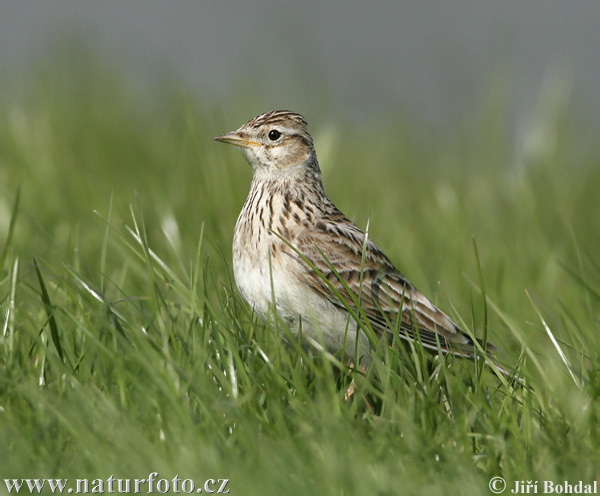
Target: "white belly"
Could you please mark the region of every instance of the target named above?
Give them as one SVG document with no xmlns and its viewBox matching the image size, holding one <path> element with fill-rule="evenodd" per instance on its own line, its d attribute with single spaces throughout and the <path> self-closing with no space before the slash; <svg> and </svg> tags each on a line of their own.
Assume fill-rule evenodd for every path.
<svg viewBox="0 0 600 496">
<path fill-rule="evenodd" d="M 279 317 L 285 321 L 292 333 L 297 334 L 302 328 L 302 334 L 317 347 L 326 349 L 332 353 L 337 353 L 345 347 L 345 357 L 354 357 L 357 333 L 357 324 L 346 311 L 335 306 L 306 285 L 302 284 L 297 274 L 302 274 L 303 270 L 294 265 L 300 263 L 287 256 L 278 258 L 285 262 L 285 266 L 272 259 L 270 267 L 268 253 L 261 257 L 255 252 L 251 255 L 247 253 L 237 259 L 234 256 L 234 277 L 239 290 L 243 297 L 263 320 L 267 322 L 270 312 L 276 311 Z M 368 339 L 361 330 L 359 355 L 364 355 L 369 349 Z"/>
</svg>

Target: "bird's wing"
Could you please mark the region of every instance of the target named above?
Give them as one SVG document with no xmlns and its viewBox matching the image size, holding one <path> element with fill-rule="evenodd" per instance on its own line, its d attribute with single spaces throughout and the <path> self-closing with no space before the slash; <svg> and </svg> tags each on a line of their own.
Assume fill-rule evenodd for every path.
<svg viewBox="0 0 600 496">
<path fill-rule="evenodd" d="M 473 340 L 426 297 L 415 288 L 394 266 L 384 253 L 371 241 L 364 242 L 365 234 L 349 220 L 344 217 L 333 222 L 321 221 L 302 231 L 293 242 L 296 248 L 313 263 L 322 276 L 305 263 L 310 287 L 338 307 L 345 308 L 332 288 L 336 290 L 351 308 L 357 309 L 357 302 L 374 329 L 380 337 L 397 326 L 400 330 L 399 337 L 409 340 L 415 340 L 415 328 L 418 329 L 418 339 L 426 348 L 437 350 L 439 345 L 441 349 L 463 356 L 472 356 Z"/>
</svg>

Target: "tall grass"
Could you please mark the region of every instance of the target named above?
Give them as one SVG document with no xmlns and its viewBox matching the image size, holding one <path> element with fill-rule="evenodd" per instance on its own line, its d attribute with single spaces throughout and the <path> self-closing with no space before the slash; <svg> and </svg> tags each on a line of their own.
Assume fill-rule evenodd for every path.
<svg viewBox="0 0 600 496">
<path fill-rule="evenodd" d="M 484 329 L 500 350 L 498 358 L 526 381 L 528 388 L 501 380 L 474 362 L 428 355 L 418 348 L 388 347 L 376 351 L 373 365 L 364 376 L 336 364 L 333 358 L 281 340 L 275 315 L 268 323 L 259 322 L 235 290 L 230 266 L 232 228 L 250 182 L 250 170 L 237 152 L 213 143 L 211 137 L 242 124 L 189 95 L 170 89 L 149 101 L 136 95 L 114 74 L 94 61 L 58 62 L 32 70 L 32 78 L 0 102 L 0 279 L 0 478 L 145 478 L 155 470 L 163 478 L 230 479 L 231 494 L 485 494 L 492 476 L 515 480 L 593 481 L 600 476 L 599 337 L 600 291 L 599 150 L 591 143 L 582 148 L 567 110 L 550 123 L 556 138 L 536 153 L 523 155 L 506 138 L 493 113 L 435 139 L 407 121 L 359 132 L 323 116 L 309 116 L 329 196 L 362 227 L 370 220 L 370 235 L 413 282 L 468 329 L 480 336 Z M 353 377 L 358 389 L 348 403 L 344 391 Z"/>
</svg>

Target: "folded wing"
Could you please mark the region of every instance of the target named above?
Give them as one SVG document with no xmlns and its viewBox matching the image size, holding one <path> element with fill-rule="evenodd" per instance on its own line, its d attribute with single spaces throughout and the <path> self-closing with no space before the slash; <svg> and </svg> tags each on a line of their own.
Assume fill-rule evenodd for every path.
<svg viewBox="0 0 600 496">
<path fill-rule="evenodd" d="M 340 213 L 335 219 L 320 221 L 300 233 L 293 243 L 301 253 L 313 263 L 324 278 L 307 265 L 310 287 L 339 308 L 344 308 L 344 304 L 331 288 L 333 287 L 352 308 L 356 309 L 358 303 L 379 337 L 395 328 L 399 328 L 399 337 L 408 340 L 416 340 L 415 329 L 418 329 L 418 338 L 424 347 L 437 351 L 439 345 L 442 350 L 461 356 L 472 356 L 473 340 L 403 276 L 379 248 L 369 240 L 365 245 L 363 232 Z"/>
</svg>

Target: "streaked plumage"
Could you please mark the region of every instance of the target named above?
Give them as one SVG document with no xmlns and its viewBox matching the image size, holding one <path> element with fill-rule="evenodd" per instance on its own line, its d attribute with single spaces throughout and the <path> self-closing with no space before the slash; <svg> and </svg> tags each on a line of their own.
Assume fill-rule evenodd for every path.
<svg viewBox="0 0 600 496">
<path fill-rule="evenodd" d="M 346 342 L 346 356 L 353 356 L 356 343 L 357 326 L 331 286 L 354 308 L 357 300 L 379 338 L 390 332 L 389 323 L 396 325 L 401 307 L 400 338 L 413 339 L 413 326 L 418 327 L 421 343 L 427 348 L 437 350 L 438 340 L 442 349 L 463 356 L 472 356 L 474 344 L 470 337 L 407 280 L 394 266 L 387 256 L 370 240 L 365 243 L 365 234 L 336 208 L 323 189 L 320 170 L 306 120 L 296 112 L 281 110 L 260 115 L 233 132 L 219 136 L 214 139 L 239 146 L 255 171 L 250 191 L 235 228 L 233 254 L 235 280 L 242 295 L 260 316 L 266 318 L 275 295 L 275 307 L 279 315 L 286 320 L 292 330 L 297 330 L 301 322 L 303 332 L 317 345 L 322 344 L 331 352 L 338 352 Z M 362 333 L 358 348 L 361 354 L 367 354 L 370 344 Z M 297 252 L 309 259 L 328 281 L 324 281 Z"/>
</svg>

